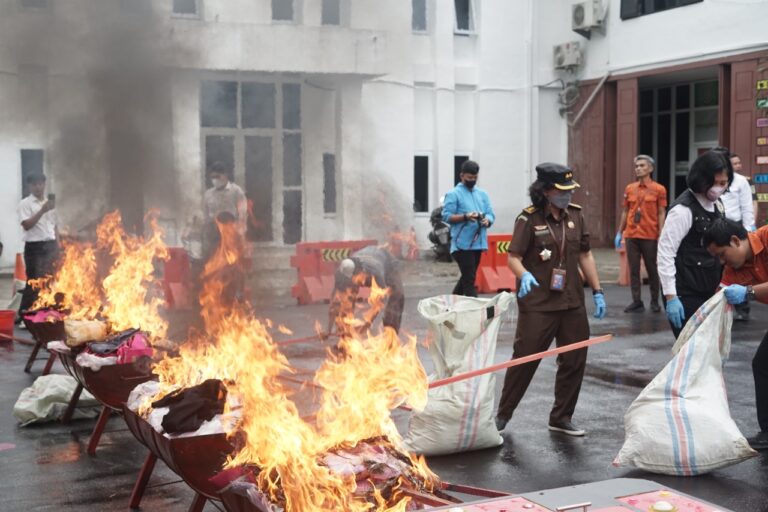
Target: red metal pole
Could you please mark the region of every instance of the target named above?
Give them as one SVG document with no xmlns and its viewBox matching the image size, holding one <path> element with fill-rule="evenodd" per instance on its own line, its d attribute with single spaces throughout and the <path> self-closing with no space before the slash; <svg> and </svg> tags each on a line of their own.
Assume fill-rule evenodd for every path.
<svg viewBox="0 0 768 512">
<path fill-rule="evenodd" d="M 140 507 L 140 503 L 158 457 L 150 451 L 145 460 L 131 494 L 129 507 L 132 509 L 137 509 Z"/>
<path fill-rule="evenodd" d="M 24 338 L 20 338 L 13 336 L 9 336 L 3 333 L 0 333 L 0 340 L 15 341 L 25 345 L 32 346 L 33 346 L 37 343 L 35 341 Z"/>
<path fill-rule="evenodd" d="M 612 339 L 612 334 L 605 335 L 575 343 L 523 357 L 510 360 L 506 362 L 497 364 L 480 369 L 437 380 L 429 384 L 429 388 L 434 388 L 486 374 L 498 371 L 504 369 L 524 364 L 563 353 L 583 348 L 608 341 Z"/>
<path fill-rule="evenodd" d="M 203 512 L 203 510 L 207 501 L 206 497 L 198 493 L 197 492 L 193 501 L 188 510 L 188 512 Z"/>
<path fill-rule="evenodd" d="M 105 406 L 104 405 L 90 437 L 87 449 L 87 453 L 92 456 L 94 456 L 102 434 L 112 411 L 109 407 Z"/>
<path fill-rule="evenodd" d="M 42 373 L 43 377 L 44 376 L 49 374 L 54 363 L 57 358 L 57 356 L 55 352 L 51 352 L 49 355 L 48 359 Z"/>
<path fill-rule="evenodd" d="M 83 385 L 78 382 L 77 386 L 63 415 L 61 421 L 64 424 L 68 424 L 71 420 L 83 389 Z"/>
</svg>

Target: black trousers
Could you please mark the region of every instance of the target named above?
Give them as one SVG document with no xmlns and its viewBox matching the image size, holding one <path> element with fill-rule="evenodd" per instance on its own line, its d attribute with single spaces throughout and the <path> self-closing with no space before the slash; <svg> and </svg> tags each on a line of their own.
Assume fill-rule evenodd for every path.
<svg viewBox="0 0 768 512">
<path fill-rule="evenodd" d="M 627 250 L 627 255 L 630 272 L 631 291 L 633 302 L 640 302 L 642 282 L 641 277 L 641 256 L 644 263 L 648 274 L 650 290 L 650 299 L 652 303 L 658 302 L 659 294 L 659 278 L 657 270 L 657 248 L 658 244 L 657 240 L 631 238 L 627 238 L 625 242 Z"/>
<path fill-rule="evenodd" d="M 768 432 L 768 332 L 766 332 L 756 352 L 752 361 L 753 374 L 755 383 L 756 405 L 758 419 L 758 423 L 762 432 Z"/>
<path fill-rule="evenodd" d="M 519 313 L 514 343 L 513 359 L 530 355 L 547 350 L 555 338 L 557 347 L 566 346 L 589 338 L 590 331 L 585 308 L 582 306 L 574 309 L 548 312 L 531 312 L 523 311 Z M 570 421 L 575 410 L 579 395 L 587 359 L 587 348 L 560 354 L 557 358 L 557 371 L 555 379 L 555 401 L 550 413 L 550 424 Z M 498 408 L 497 416 L 504 420 L 509 420 L 523 397 L 541 361 L 534 361 L 529 363 L 507 369 Z"/>
<path fill-rule="evenodd" d="M 472 297 L 477 297 L 478 295 L 475 285 L 476 275 L 482 254 L 482 250 L 458 250 L 452 253 L 452 257 L 457 263 L 459 267 L 461 275 L 452 293 L 455 295 L 460 295 Z"/>
<path fill-rule="evenodd" d="M 22 312 L 31 308 L 38 296 L 38 292 L 34 289 L 30 283 L 31 280 L 40 278 L 53 273 L 54 265 L 58 255 L 58 243 L 54 240 L 49 241 L 31 242 L 25 243 L 24 250 L 24 260 L 26 269 L 27 281 L 26 286 L 23 293 L 19 311 Z"/>
</svg>

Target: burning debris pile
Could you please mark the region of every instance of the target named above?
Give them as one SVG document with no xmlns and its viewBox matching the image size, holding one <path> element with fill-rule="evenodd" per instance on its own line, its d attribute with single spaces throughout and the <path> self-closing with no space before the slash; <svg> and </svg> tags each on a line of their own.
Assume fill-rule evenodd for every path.
<svg viewBox="0 0 768 512">
<path fill-rule="evenodd" d="M 296 389 L 298 369 L 293 368 L 270 336 L 271 322 L 256 319 L 247 303 L 220 299 L 238 266 L 240 245 L 229 238 L 236 235 L 223 228 L 221 247 L 207 264 L 201 302 L 205 333 L 195 335 L 179 349 L 179 356 L 162 358 L 153 368 L 159 382 L 137 386 L 127 405 L 166 436 L 185 435 L 168 431 L 166 399 L 216 381 L 219 410 L 200 402 L 194 414 L 216 423 L 215 428 L 203 424 L 194 432 L 226 433 L 235 448 L 225 467 L 243 474 L 231 487 L 242 491 L 255 510 L 316 511 L 336 510 L 355 511 L 401 511 L 412 509 L 410 494 L 436 491 L 440 482 L 422 460 L 408 453 L 390 416 L 391 410 L 405 404 L 418 409 L 425 407 L 428 380 L 417 356 L 415 337 L 402 342 L 391 329 L 377 335 L 356 333 L 340 340 L 340 356 L 331 351 L 310 382 Z M 306 392 L 315 393 L 307 403 L 301 399 Z"/>
<path fill-rule="evenodd" d="M 162 232 L 153 217 L 148 218 L 152 234 L 149 239 L 128 234 L 123 228 L 119 211 L 105 216 L 97 229 L 97 243 L 68 241 L 62 243 L 64 254 L 54 275 L 32 282 L 39 291 L 38 299 L 24 318 L 33 322 L 64 322 L 67 343 L 53 342 L 53 349 L 78 352 L 77 363 L 95 369 L 112 364 L 129 363 L 140 357 L 152 355 L 150 343 L 163 340 L 167 331 L 167 322 L 159 315 L 160 298 L 147 298 L 154 281 L 154 258 L 167 258 L 167 250 L 162 241 Z"/>
</svg>

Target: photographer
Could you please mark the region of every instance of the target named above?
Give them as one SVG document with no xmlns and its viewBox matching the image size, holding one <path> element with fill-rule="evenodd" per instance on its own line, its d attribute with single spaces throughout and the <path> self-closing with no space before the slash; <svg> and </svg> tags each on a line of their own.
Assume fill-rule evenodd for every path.
<svg viewBox="0 0 768 512">
<path fill-rule="evenodd" d="M 477 291 L 475 287 L 476 272 L 479 265 L 482 252 L 487 250 L 487 230 L 496 220 L 487 192 L 476 187 L 480 167 L 475 161 L 467 160 L 462 165 L 459 176 L 461 181 L 450 191 L 446 194 L 442 215 L 443 221 L 451 225 L 451 255 L 458 265 L 461 274 L 452 294 L 477 297 Z"/>
<path fill-rule="evenodd" d="M 30 285 L 30 281 L 52 273 L 58 250 L 56 225 L 58 220 L 55 211 L 55 199 L 52 193 L 45 200 L 46 177 L 42 174 L 31 174 L 25 180 L 30 193 L 18 204 L 18 213 L 23 232 L 22 236 L 24 243 L 24 261 L 28 280 L 24 290 L 19 311 L 22 312 L 32 307 L 37 297 L 37 291 Z"/>
</svg>

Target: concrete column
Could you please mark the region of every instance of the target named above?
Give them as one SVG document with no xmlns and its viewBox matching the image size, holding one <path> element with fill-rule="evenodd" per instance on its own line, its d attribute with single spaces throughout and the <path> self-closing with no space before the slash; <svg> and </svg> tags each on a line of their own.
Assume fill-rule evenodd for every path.
<svg viewBox="0 0 768 512">
<path fill-rule="evenodd" d="M 336 123 L 337 141 L 338 147 L 336 152 L 339 182 L 337 186 L 338 211 L 341 213 L 343 222 L 343 235 L 345 239 L 360 239 L 363 235 L 363 221 L 362 208 L 363 186 L 362 133 L 360 128 L 362 124 L 361 98 L 362 89 L 360 81 L 346 81 L 340 84 L 338 93 Z"/>
</svg>

